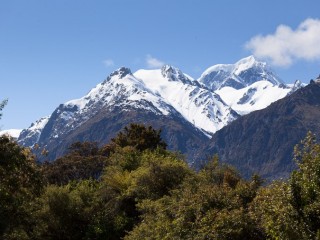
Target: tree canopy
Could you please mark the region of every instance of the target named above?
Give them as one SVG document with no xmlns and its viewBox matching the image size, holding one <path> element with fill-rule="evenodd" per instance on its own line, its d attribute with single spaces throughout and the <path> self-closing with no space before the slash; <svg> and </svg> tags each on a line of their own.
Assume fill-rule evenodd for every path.
<svg viewBox="0 0 320 240">
<path fill-rule="evenodd" d="M 297 168 L 287 180 L 279 180 L 263 186 L 263 180 L 255 174 L 250 180 L 243 179 L 235 168 L 219 163 L 219 157 L 215 156 L 199 171 L 190 168 L 181 155 L 165 150 L 166 146 L 160 135 L 161 131 L 134 124 L 127 127 L 108 144 L 103 146 L 90 142 L 77 142 L 73 144 L 66 155 L 51 163 L 37 165 L 30 149 L 21 147 L 9 137 L 0 137 L 0 239 L 156 239 L 314 239 L 320 239 L 320 145 L 313 134 L 309 133 L 305 139 L 296 147 L 294 160 L 297 164 Z"/>
<path fill-rule="evenodd" d="M 27 220 L 28 216 L 26 208 L 30 202 L 40 195 L 44 185 L 42 183 L 43 179 L 35 160 L 29 149 L 21 147 L 15 142 L 6 136 L 0 136 L 0 212 L 0 236 L 6 233 L 10 233 L 20 228 Z"/>
<path fill-rule="evenodd" d="M 133 123 L 128 126 L 127 126 L 114 138 L 111 141 L 115 144 L 121 147 L 130 146 L 134 147 L 135 148 L 140 151 L 147 150 L 145 149 L 154 150 L 158 148 L 165 149 L 166 149 L 167 145 L 161 138 L 161 130 L 156 130 L 152 128 L 152 125 L 147 127 L 141 124 L 135 124 Z"/>
</svg>

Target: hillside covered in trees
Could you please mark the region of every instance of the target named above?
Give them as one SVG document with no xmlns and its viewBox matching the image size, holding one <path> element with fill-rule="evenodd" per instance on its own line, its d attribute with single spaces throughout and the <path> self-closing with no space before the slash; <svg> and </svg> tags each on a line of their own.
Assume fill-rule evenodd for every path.
<svg viewBox="0 0 320 240">
<path fill-rule="evenodd" d="M 120 132 L 110 143 L 100 147 L 95 142 L 76 142 L 70 146 L 69 153 L 53 162 L 38 164 L 30 149 L 22 147 L 6 136 L 0 137 L 0 239 L 193 239 L 320 239 L 320 147 L 313 134 L 309 133 L 300 145 L 296 147 L 293 161 L 297 162 L 297 170 L 293 172 L 287 180 L 273 182 L 267 186 L 259 176 L 253 175 L 251 180 L 243 179 L 234 167 L 219 163 L 219 156 L 214 156 L 198 173 L 189 167 L 180 154 L 166 150 L 167 145 L 160 137 L 160 131 L 137 124 L 131 124 Z"/>
</svg>

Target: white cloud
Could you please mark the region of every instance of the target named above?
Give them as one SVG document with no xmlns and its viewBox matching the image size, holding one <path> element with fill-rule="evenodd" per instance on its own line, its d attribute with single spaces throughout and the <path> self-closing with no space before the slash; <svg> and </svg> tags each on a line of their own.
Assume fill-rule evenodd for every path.
<svg viewBox="0 0 320 240">
<path fill-rule="evenodd" d="M 164 62 L 160 60 L 155 58 L 148 54 L 146 57 L 146 63 L 148 68 L 160 68 L 165 64 Z"/>
<path fill-rule="evenodd" d="M 285 25 L 279 25 L 276 30 L 274 34 L 264 36 L 260 35 L 256 36 L 249 40 L 246 44 L 246 48 L 252 51 L 253 55 L 259 58 L 265 58 L 271 60 L 272 64 L 279 66 L 290 66 L 293 62 L 295 60 L 301 59 L 310 61 L 320 59 L 320 19 L 313 19 L 309 18 L 304 21 L 294 30 L 289 27 Z"/>
<path fill-rule="evenodd" d="M 106 67 L 111 67 L 115 65 L 113 60 L 111 59 L 107 59 L 103 61 L 103 63 L 105 66 Z"/>
</svg>

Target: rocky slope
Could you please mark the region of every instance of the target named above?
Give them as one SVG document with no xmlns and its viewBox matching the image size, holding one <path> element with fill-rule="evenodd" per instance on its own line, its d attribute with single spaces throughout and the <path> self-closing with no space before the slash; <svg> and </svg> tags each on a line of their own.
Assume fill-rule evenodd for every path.
<svg viewBox="0 0 320 240">
<path fill-rule="evenodd" d="M 286 177 L 295 168 L 295 164 L 293 160 L 293 152 L 294 146 L 300 142 L 306 135 L 309 130 L 320 136 L 320 82 L 316 81 L 300 89 L 288 96 L 272 104 L 265 109 L 253 112 L 238 119 L 214 134 L 208 146 L 202 150 L 208 155 L 218 154 L 222 162 L 231 164 L 239 169 L 246 177 L 250 177 L 253 173 L 257 173 L 268 180 L 277 178 Z"/>
</svg>

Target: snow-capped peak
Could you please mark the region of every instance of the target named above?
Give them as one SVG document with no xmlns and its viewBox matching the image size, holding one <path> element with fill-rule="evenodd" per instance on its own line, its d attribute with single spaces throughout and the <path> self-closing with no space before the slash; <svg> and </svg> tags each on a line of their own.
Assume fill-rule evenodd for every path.
<svg viewBox="0 0 320 240">
<path fill-rule="evenodd" d="M 22 130 L 20 134 L 19 135 L 18 142 L 26 146 L 32 146 L 39 141 L 40 136 L 42 132 L 42 131 L 48 122 L 50 118 L 50 116 L 46 116 L 41 118 L 35 122 L 31 124 L 29 128 Z"/>
<path fill-rule="evenodd" d="M 267 63 L 256 60 L 254 56 L 249 56 L 238 61 L 234 64 L 220 64 L 210 67 L 206 70 L 204 72 L 198 80 L 202 84 L 214 91 L 222 88 L 227 86 L 232 87 L 236 89 L 240 89 L 248 86 L 256 82 L 264 80 L 268 81 L 275 85 L 279 85 L 284 83 L 275 75 L 267 64 Z"/>
<path fill-rule="evenodd" d="M 120 80 L 121 79 L 128 75 L 132 75 L 130 68 L 124 67 L 120 67 L 120 68 L 111 73 L 108 78 L 109 79 L 114 76 L 119 76 Z"/>
<path fill-rule="evenodd" d="M 303 86 L 305 85 L 299 80 L 296 80 L 294 83 L 293 87 L 294 89 L 298 89 L 302 87 Z"/>
<path fill-rule="evenodd" d="M 221 72 L 219 71 L 227 72 L 231 72 L 233 69 L 233 64 L 217 64 L 215 65 L 214 65 L 206 69 L 201 75 L 199 79 L 200 80 L 204 78 L 206 76 L 213 72 Z"/>
<path fill-rule="evenodd" d="M 186 74 L 185 74 L 179 69 L 170 65 L 164 65 L 161 69 L 161 75 L 169 81 L 178 81 L 187 84 L 193 85 L 198 84 L 198 82 L 194 82 L 196 81 L 191 77 Z"/>
<path fill-rule="evenodd" d="M 242 72 L 254 67 L 258 67 L 265 68 L 267 64 L 264 62 L 258 62 L 252 54 L 251 56 L 244 58 L 235 63 L 233 69 L 234 74 L 238 75 Z"/>
<path fill-rule="evenodd" d="M 174 67 L 170 65 L 164 65 L 161 69 L 161 73 L 163 77 L 170 79 L 172 79 L 172 80 L 174 79 L 178 77 L 176 76 L 182 76 L 183 74 L 179 69 Z"/>
</svg>

